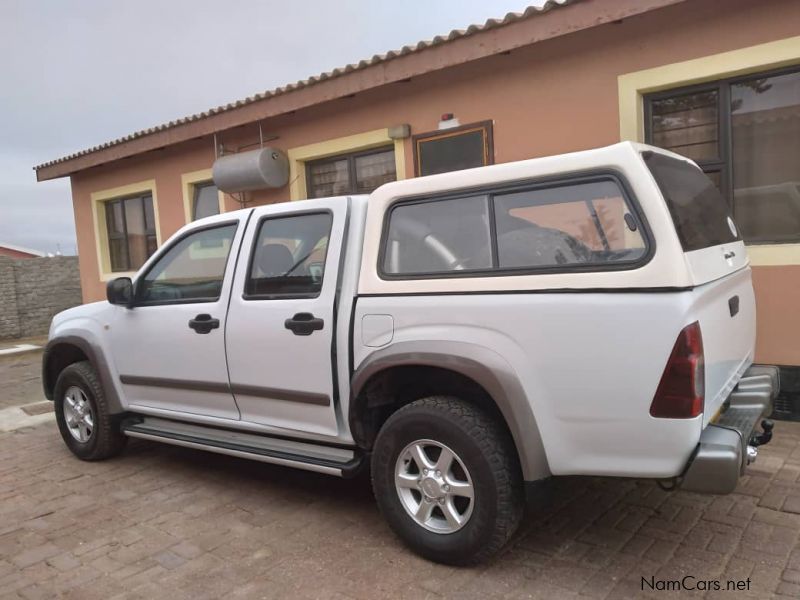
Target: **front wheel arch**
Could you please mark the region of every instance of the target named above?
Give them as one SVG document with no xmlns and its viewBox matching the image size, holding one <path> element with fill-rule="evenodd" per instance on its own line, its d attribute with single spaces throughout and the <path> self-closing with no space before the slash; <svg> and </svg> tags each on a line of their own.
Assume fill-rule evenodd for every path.
<svg viewBox="0 0 800 600">
<path fill-rule="evenodd" d="M 42 364 L 42 379 L 45 397 L 50 400 L 54 400 L 54 392 L 56 383 L 61 372 L 70 365 L 76 363 L 86 361 L 91 362 L 89 356 L 78 346 L 73 343 L 63 342 L 53 344 L 49 343 L 43 355 Z"/>
<path fill-rule="evenodd" d="M 96 372 L 102 385 L 110 414 L 124 413 L 124 409 L 108 364 L 102 350 L 96 344 L 85 338 L 74 335 L 64 335 L 50 340 L 45 349 L 42 359 L 42 379 L 44 394 L 47 399 L 53 400 L 55 387 L 59 376 L 63 370 L 73 364 L 85 361 L 89 363 Z"/>
</svg>

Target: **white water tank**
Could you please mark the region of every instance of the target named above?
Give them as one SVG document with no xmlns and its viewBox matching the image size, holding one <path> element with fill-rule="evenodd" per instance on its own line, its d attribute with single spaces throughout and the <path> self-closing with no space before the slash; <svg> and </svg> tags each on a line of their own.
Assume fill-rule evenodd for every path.
<svg viewBox="0 0 800 600">
<path fill-rule="evenodd" d="M 289 168 L 287 156 L 280 150 L 269 147 L 265 147 L 255 150 L 223 156 L 214 161 L 212 172 L 213 181 L 218 188 L 227 193 L 232 193 L 272 188 L 279 188 L 285 186 L 289 179 Z"/>
</svg>

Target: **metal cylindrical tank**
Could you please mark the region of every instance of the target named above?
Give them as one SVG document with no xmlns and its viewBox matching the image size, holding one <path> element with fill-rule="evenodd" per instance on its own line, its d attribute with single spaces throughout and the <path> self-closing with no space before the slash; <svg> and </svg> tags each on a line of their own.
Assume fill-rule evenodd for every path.
<svg viewBox="0 0 800 600">
<path fill-rule="evenodd" d="M 280 150 L 269 147 L 265 147 L 256 150 L 223 156 L 214 161 L 212 173 L 213 180 L 217 187 L 224 192 L 231 193 L 270 188 L 279 188 L 285 186 L 289 179 L 289 168 L 287 156 Z"/>
</svg>

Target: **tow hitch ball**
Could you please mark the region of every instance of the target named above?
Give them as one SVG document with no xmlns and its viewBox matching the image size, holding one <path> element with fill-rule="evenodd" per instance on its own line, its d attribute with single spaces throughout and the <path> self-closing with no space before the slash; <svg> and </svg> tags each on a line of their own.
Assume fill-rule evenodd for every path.
<svg viewBox="0 0 800 600">
<path fill-rule="evenodd" d="M 769 419 L 763 419 L 761 422 L 761 427 L 763 431 L 760 433 L 754 433 L 751 437 L 749 443 L 750 446 L 757 447 L 769 443 L 772 438 L 772 432 L 775 424 Z"/>
</svg>

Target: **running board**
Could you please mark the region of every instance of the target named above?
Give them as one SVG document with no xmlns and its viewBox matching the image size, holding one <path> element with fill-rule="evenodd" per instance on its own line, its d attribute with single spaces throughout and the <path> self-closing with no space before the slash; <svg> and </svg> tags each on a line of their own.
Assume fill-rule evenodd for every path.
<svg viewBox="0 0 800 600">
<path fill-rule="evenodd" d="M 122 422 L 121 432 L 130 437 L 149 440 L 269 463 L 297 468 L 342 477 L 352 477 L 358 472 L 363 462 L 363 456 L 356 449 L 337 447 L 254 434 L 151 417 L 135 417 Z"/>
</svg>

